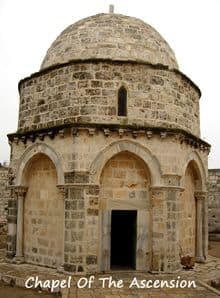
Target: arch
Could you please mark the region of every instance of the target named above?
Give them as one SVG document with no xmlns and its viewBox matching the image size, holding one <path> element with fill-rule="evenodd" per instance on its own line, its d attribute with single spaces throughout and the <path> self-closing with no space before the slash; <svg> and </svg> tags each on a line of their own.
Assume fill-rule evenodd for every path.
<svg viewBox="0 0 220 298">
<path fill-rule="evenodd" d="M 118 91 L 118 116 L 127 116 L 127 89 L 123 86 L 121 86 Z"/>
<path fill-rule="evenodd" d="M 181 186 L 183 186 L 184 182 L 184 179 L 186 171 L 189 165 L 192 164 L 198 176 L 199 184 L 198 186 L 200 191 L 206 191 L 206 173 L 203 162 L 202 161 L 200 157 L 196 151 L 192 151 L 188 156 L 184 166 L 183 169 L 181 182 Z"/>
<path fill-rule="evenodd" d="M 152 241 L 152 237 L 150 227 L 151 227 L 150 192 L 150 188 L 151 182 L 149 170 L 144 161 L 137 156 L 130 152 L 122 151 L 108 160 L 102 171 L 100 179 L 100 186 L 99 201 L 102 208 L 100 211 L 100 217 L 99 242 L 101 245 L 99 253 L 99 267 L 101 271 L 107 271 L 114 268 L 114 266 L 130 267 L 139 270 L 145 270 L 150 268 L 150 264 L 146 256 L 152 249 L 151 245 Z"/>
<path fill-rule="evenodd" d="M 144 161 L 149 170 L 151 178 L 151 186 L 156 186 L 161 185 L 161 175 L 162 175 L 160 166 L 159 162 L 155 156 L 146 148 L 139 143 L 128 140 L 123 140 L 119 141 L 116 141 L 110 144 L 106 147 L 100 152 L 98 154 L 91 164 L 90 169 L 90 176 L 91 182 L 98 184 L 100 183 L 100 177 L 104 166 L 107 162 L 109 160 L 115 155 L 121 152 L 128 152 L 132 153 Z"/>
<path fill-rule="evenodd" d="M 23 172 L 22 183 L 25 183 L 28 189 L 24 199 L 23 205 L 23 251 L 24 261 L 28 263 L 32 263 L 55 268 L 59 266 L 63 262 L 64 224 L 64 201 L 61 193 L 57 186 L 57 171 L 54 163 L 45 153 L 37 153 L 28 162 Z"/>
<path fill-rule="evenodd" d="M 22 178 L 25 167 L 26 169 L 27 164 L 35 155 L 40 153 L 44 154 L 50 158 L 52 162 L 53 162 L 57 172 L 58 182 L 58 184 L 64 184 L 64 175 L 61 162 L 59 157 L 55 151 L 49 146 L 45 144 L 41 143 L 37 143 L 27 149 L 20 158 L 17 169 L 15 185 L 21 185 L 22 181 Z"/>
</svg>

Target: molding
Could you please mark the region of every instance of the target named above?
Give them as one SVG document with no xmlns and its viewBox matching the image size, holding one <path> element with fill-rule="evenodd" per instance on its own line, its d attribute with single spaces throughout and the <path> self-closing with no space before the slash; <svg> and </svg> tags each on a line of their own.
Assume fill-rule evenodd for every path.
<svg viewBox="0 0 220 298">
<path fill-rule="evenodd" d="M 186 189 L 180 186 L 172 186 L 166 185 L 168 186 L 164 185 L 160 185 L 162 186 L 151 186 L 150 189 L 152 191 L 166 190 L 170 191 L 168 190 L 175 191 L 179 191 L 181 192 L 185 190 Z"/>
<path fill-rule="evenodd" d="M 158 136 L 163 139 L 174 137 L 180 144 L 184 143 L 192 148 L 197 149 L 208 154 L 211 146 L 206 142 L 198 137 L 192 134 L 181 129 L 176 128 L 154 127 L 134 126 L 130 125 L 112 124 L 78 123 L 71 123 L 63 125 L 51 127 L 51 128 L 38 129 L 30 131 L 18 132 L 7 135 L 10 143 L 14 143 L 17 145 L 20 141 L 25 144 L 29 141 L 35 144 L 38 138 L 42 142 L 47 135 L 51 140 L 57 137 L 65 138 L 68 132 L 72 134 L 73 137 L 79 136 L 81 131 L 87 131 L 88 135 L 91 137 L 97 136 L 95 132 L 101 131 L 103 135 L 107 137 L 113 133 L 117 133 L 120 139 L 126 134 L 126 135 L 130 134 L 133 138 L 137 138 L 140 136 L 144 136 L 148 139 Z"/>
</svg>

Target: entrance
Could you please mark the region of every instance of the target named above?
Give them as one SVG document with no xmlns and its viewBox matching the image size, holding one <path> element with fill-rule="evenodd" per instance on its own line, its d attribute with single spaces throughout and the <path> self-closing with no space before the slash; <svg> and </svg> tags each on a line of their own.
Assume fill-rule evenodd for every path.
<svg viewBox="0 0 220 298">
<path fill-rule="evenodd" d="M 111 216 L 111 260 L 110 258 L 111 269 L 135 269 L 136 265 L 136 241 L 137 211 L 119 210 L 113 210 Z"/>
</svg>

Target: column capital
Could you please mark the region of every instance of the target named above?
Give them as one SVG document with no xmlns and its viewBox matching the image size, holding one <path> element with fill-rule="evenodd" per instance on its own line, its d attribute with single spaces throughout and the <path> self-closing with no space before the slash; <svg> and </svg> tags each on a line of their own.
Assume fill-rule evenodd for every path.
<svg viewBox="0 0 220 298">
<path fill-rule="evenodd" d="M 10 188 L 12 189 L 15 199 L 24 199 L 25 196 L 28 189 L 28 187 L 19 185 L 20 186 L 11 186 Z"/>
<path fill-rule="evenodd" d="M 196 200 L 205 200 L 207 196 L 207 192 L 203 191 L 195 191 L 194 194 Z"/>
<path fill-rule="evenodd" d="M 65 199 L 67 196 L 68 187 L 65 185 L 57 185 L 57 187 L 60 192 L 62 196 L 62 199 Z"/>
</svg>

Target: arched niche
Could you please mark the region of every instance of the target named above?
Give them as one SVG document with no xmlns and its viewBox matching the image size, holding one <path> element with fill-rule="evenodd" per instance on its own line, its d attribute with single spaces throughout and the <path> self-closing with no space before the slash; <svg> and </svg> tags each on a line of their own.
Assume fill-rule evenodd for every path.
<svg viewBox="0 0 220 298">
<path fill-rule="evenodd" d="M 203 164 L 199 156 L 196 152 L 192 152 L 189 156 L 185 164 L 184 171 L 181 181 L 181 186 L 183 187 L 183 191 L 180 198 L 179 204 L 180 204 L 179 208 L 180 212 L 179 217 L 180 250 L 182 255 L 189 255 L 195 257 L 198 262 L 203 262 L 205 258 L 206 253 L 207 231 L 207 222 L 205 217 L 207 212 L 206 197 L 206 175 Z"/>
<path fill-rule="evenodd" d="M 58 179 L 57 171 L 54 163 L 46 154 L 38 152 L 31 157 L 26 164 L 23 170 L 23 174 L 21 180 L 22 184 L 27 186 L 27 192 L 24 199 L 23 222 L 23 254 L 25 262 L 56 268 L 60 266 L 63 262 L 63 258 L 64 228 L 64 203 L 62 195 L 57 187 Z"/>
<path fill-rule="evenodd" d="M 16 176 L 15 185 L 21 185 L 22 183 L 23 172 L 27 165 L 30 160 L 36 155 L 41 153 L 47 155 L 53 163 L 56 169 L 57 173 L 57 184 L 61 185 L 64 184 L 64 176 L 61 161 L 58 155 L 54 150 L 54 149 L 47 145 L 42 143 L 38 143 L 31 146 L 26 150 L 20 158 L 19 161 L 17 168 Z"/>
<path fill-rule="evenodd" d="M 151 264 L 152 244 L 152 221 L 150 205 L 150 197 L 151 175 L 148 167 L 144 160 L 135 154 L 124 150 L 112 156 L 104 165 L 101 171 L 100 178 L 100 184 L 99 203 L 100 207 L 99 220 L 99 271 L 105 271 L 116 268 L 118 266 L 127 266 L 137 270 L 149 270 Z"/>
<path fill-rule="evenodd" d="M 181 185 L 185 184 L 184 183 L 184 179 L 187 168 L 187 167 L 191 166 L 194 170 L 196 181 L 196 190 L 199 191 L 206 191 L 206 176 L 207 176 L 204 165 L 200 157 L 197 152 L 193 151 L 188 155 L 183 168 L 182 174 Z"/>
</svg>

